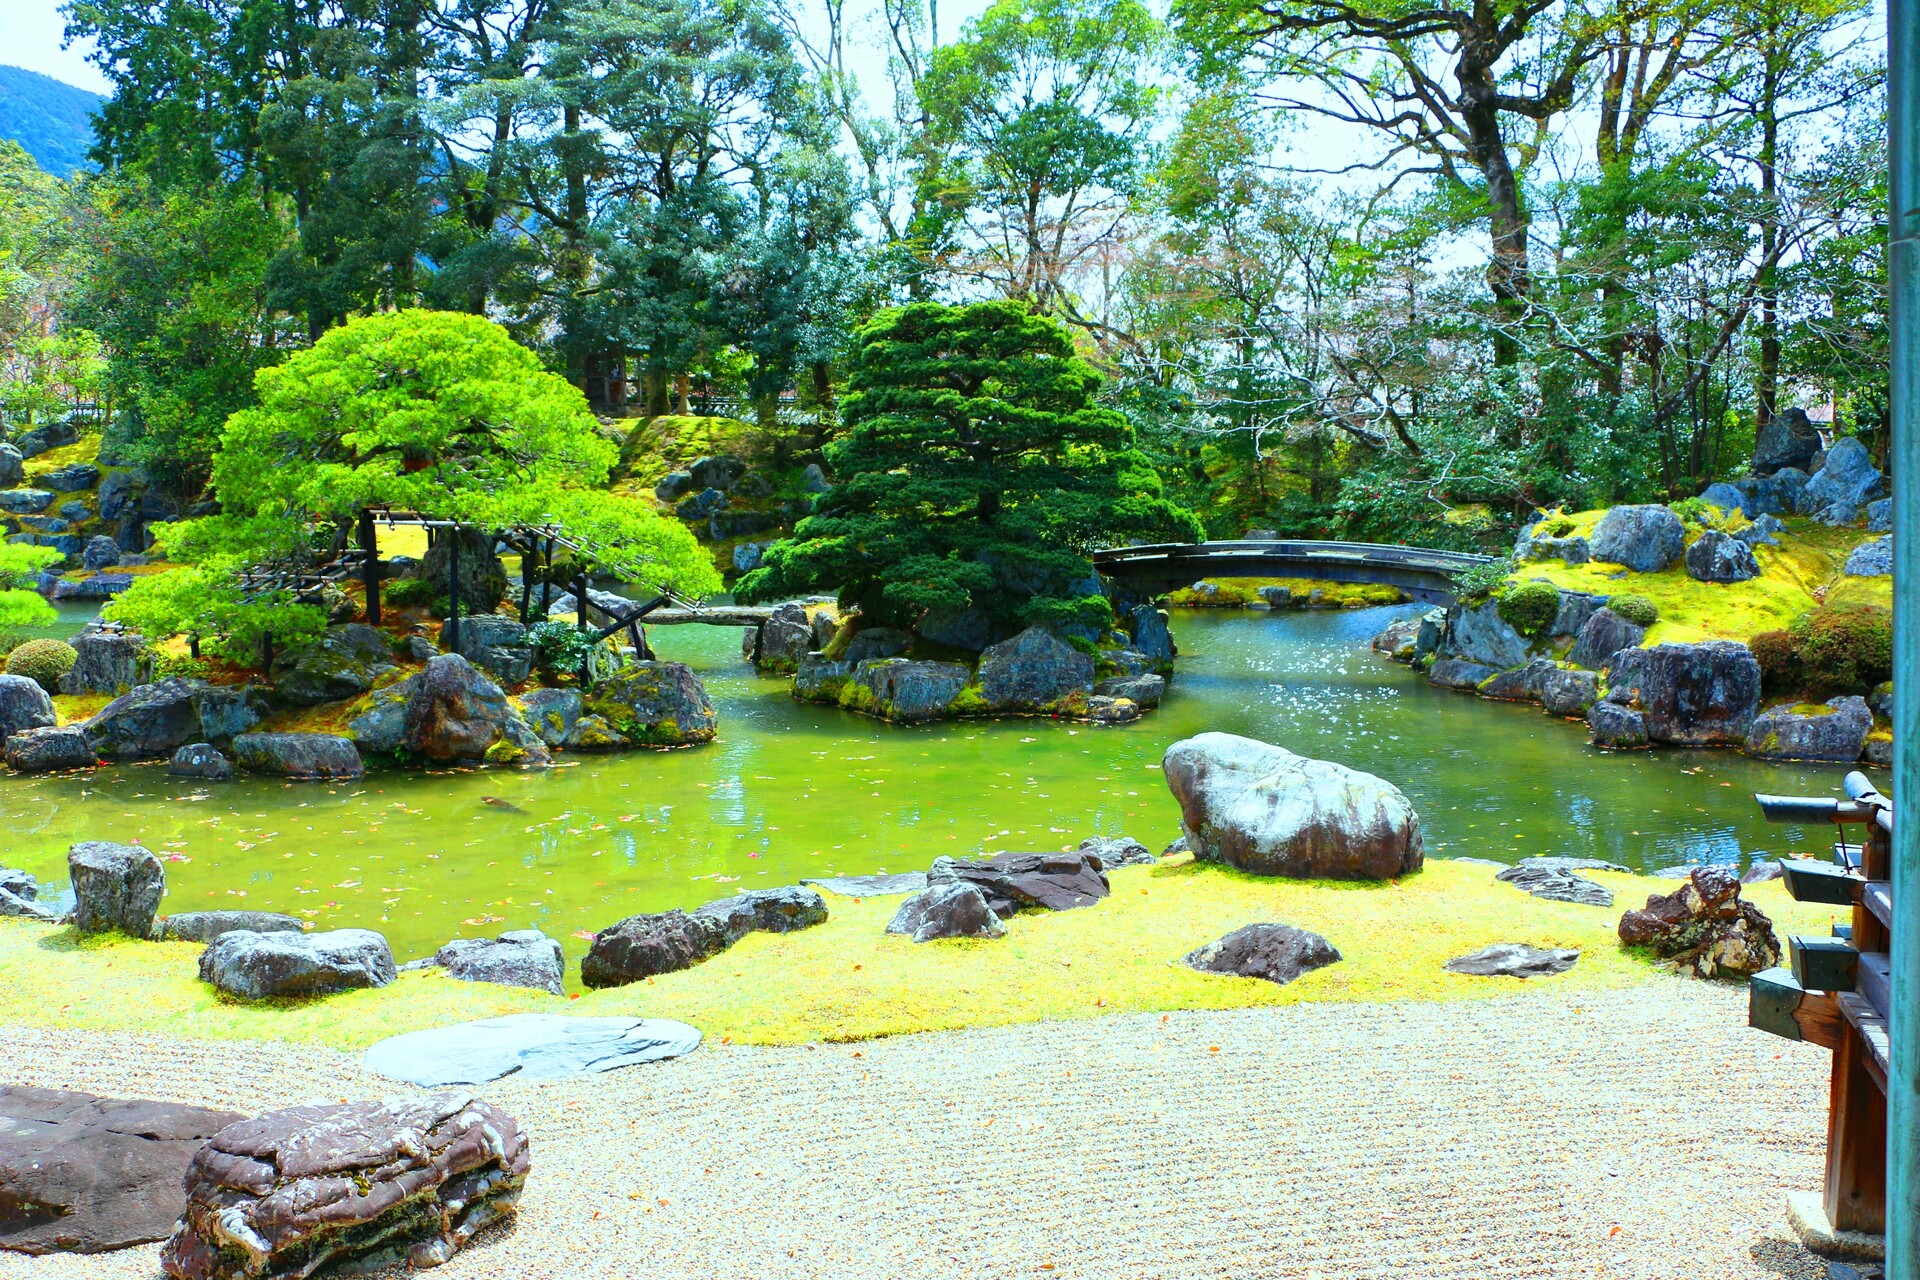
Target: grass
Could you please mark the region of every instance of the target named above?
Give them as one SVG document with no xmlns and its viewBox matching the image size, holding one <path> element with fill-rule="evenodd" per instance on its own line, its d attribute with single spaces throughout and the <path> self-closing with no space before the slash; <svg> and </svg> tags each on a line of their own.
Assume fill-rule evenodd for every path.
<svg viewBox="0 0 1920 1280">
<path fill-rule="evenodd" d="M 96 462 L 102 441 L 102 434 L 98 431 L 84 431 L 76 442 L 48 450 L 26 461 L 25 469 L 30 483 L 33 478 L 71 464 L 85 462 Z"/>
<path fill-rule="evenodd" d="M 1515 581 L 1544 580 L 1562 588 L 1604 595 L 1631 592 L 1648 596 L 1659 608 L 1660 617 L 1643 643 L 1690 643 L 1710 639 L 1746 640 L 1763 631 L 1781 629 L 1822 601 L 1869 604 L 1891 607 L 1891 578 L 1848 578 L 1839 572 L 1849 551 L 1876 536 L 1856 529 L 1832 529 L 1810 520 L 1790 519 L 1777 547 L 1755 547 L 1762 576 L 1739 584 L 1700 583 L 1687 575 L 1683 562 L 1659 573 L 1631 573 L 1615 578 L 1621 567 L 1596 561 L 1575 567 L 1551 560 L 1524 565 L 1515 573 Z M 1573 513 L 1573 534 L 1589 537 L 1604 511 Z M 1690 541 L 1700 532 L 1689 528 Z"/>
<path fill-rule="evenodd" d="M 1365 605 L 1389 605 L 1399 603 L 1406 598 L 1398 588 L 1379 584 L 1358 584 L 1294 578 L 1244 578 L 1224 577 L 1204 579 L 1219 589 L 1215 595 L 1199 595 L 1190 588 L 1183 588 L 1169 593 L 1168 602 L 1175 607 L 1249 607 L 1261 603 L 1258 592 L 1261 587 L 1278 586 L 1290 589 L 1296 601 L 1303 601 L 1311 591 L 1318 589 L 1325 592 L 1321 607 L 1343 607 Z"/>
<path fill-rule="evenodd" d="M 1622 987 L 1652 980 L 1661 971 L 1647 958 L 1619 947 L 1614 931 L 1620 912 L 1678 883 L 1594 872 L 1619 900 L 1612 910 L 1543 901 L 1496 882 L 1487 866 L 1436 860 L 1418 875 L 1382 885 L 1264 879 L 1178 859 L 1112 872 L 1113 897 L 1077 911 L 1016 916 L 1003 940 L 915 943 L 883 932 L 901 899 L 830 899 L 831 919 L 795 935 L 754 934 L 702 966 L 620 988 L 566 997 L 456 981 L 434 971 L 406 973 L 386 988 L 299 1002 L 230 1002 L 196 979 L 198 945 L 79 937 L 71 928 L 0 919 L 0 1024 L 166 1033 L 183 1038 L 286 1040 L 358 1049 L 391 1034 L 516 1011 L 674 1017 L 717 1039 L 768 1044 L 855 1040 L 940 1029 L 1103 1017 L 1108 1014 L 1347 1001 L 1466 1001 L 1515 992 L 1517 980 L 1468 978 L 1442 971 L 1443 961 L 1500 940 L 1579 948 L 1583 957 L 1571 974 L 1544 980 L 1572 991 Z M 1191 949 L 1255 921 L 1282 921 L 1322 933 L 1343 953 L 1343 961 L 1286 985 L 1200 974 L 1177 963 Z M 1826 932 L 1838 909 L 1792 903 L 1777 881 L 1747 890 L 1781 932 Z"/>
</svg>

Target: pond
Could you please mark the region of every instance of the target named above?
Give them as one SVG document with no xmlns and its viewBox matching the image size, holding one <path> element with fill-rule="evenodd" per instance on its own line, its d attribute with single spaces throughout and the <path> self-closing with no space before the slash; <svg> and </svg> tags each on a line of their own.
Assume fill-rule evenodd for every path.
<svg viewBox="0 0 1920 1280">
<path fill-rule="evenodd" d="M 1164 708 L 1133 725 L 1110 729 L 1037 719 L 900 727 L 790 701 L 783 681 L 758 678 L 740 658 L 738 630 L 692 626 L 655 628 L 655 648 L 698 669 L 720 710 L 720 740 L 703 748 L 575 758 L 549 773 L 380 771 L 351 786 L 247 779 L 212 786 L 168 778 L 162 763 L 102 769 L 92 776 L 0 779 L 0 813 L 9 836 L 0 860 L 60 885 L 67 845 L 86 838 L 141 842 L 167 860 L 167 911 L 244 907 L 297 913 L 321 928 L 367 926 L 387 933 L 400 959 L 427 955 L 444 940 L 536 925 L 561 940 L 576 962 L 590 932 L 629 914 L 689 906 L 742 889 L 794 883 L 799 877 L 922 869 L 936 856 L 1069 847 L 1090 834 L 1130 834 L 1157 850 L 1178 835 L 1178 814 L 1157 767 L 1171 741 L 1209 729 L 1241 733 L 1379 774 L 1405 789 L 1420 813 L 1429 855 L 1513 859 L 1542 854 L 1593 856 L 1644 869 L 1812 848 L 1825 832 L 1765 825 L 1749 795 L 1755 790 L 1836 795 L 1842 769 L 1767 765 L 1730 752 L 1597 753 L 1579 728 L 1526 706 L 1495 704 L 1432 687 L 1365 646 L 1402 608 L 1335 612 L 1178 611 L 1173 627 L 1184 653 Z"/>
</svg>

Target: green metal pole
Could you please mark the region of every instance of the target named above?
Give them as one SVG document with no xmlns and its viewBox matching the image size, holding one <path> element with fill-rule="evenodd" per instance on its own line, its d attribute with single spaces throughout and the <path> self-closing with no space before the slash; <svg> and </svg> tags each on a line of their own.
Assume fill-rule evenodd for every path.
<svg viewBox="0 0 1920 1280">
<path fill-rule="evenodd" d="M 1892 935 L 1891 1057 L 1888 1084 L 1887 1274 L 1890 1280 L 1920 1280 L 1920 0 L 1889 0 L 1890 320 L 1892 356 L 1890 473 L 1893 487 L 1895 633 L 1894 794 L 1896 809 L 1893 861 L 1895 917 Z"/>
</svg>

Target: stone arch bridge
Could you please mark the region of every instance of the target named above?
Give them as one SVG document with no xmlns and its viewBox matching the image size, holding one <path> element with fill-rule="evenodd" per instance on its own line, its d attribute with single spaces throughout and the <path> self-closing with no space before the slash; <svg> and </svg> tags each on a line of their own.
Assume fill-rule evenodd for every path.
<svg viewBox="0 0 1920 1280">
<path fill-rule="evenodd" d="M 1241 540 L 1183 544 L 1158 544 L 1101 550 L 1091 556 L 1096 570 L 1103 576 L 1143 591 L 1156 592 L 1186 587 L 1204 578 L 1304 578 L 1338 582 L 1391 585 L 1424 602 L 1446 604 L 1455 600 L 1457 576 L 1492 561 L 1488 556 L 1396 545 L 1326 541 L 1276 540 Z"/>
</svg>

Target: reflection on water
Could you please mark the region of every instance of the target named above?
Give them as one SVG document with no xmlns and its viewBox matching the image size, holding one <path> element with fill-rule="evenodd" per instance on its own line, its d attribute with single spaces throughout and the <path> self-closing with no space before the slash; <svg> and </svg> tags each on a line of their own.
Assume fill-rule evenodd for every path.
<svg viewBox="0 0 1920 1280">
<path fill-rule="evenodd" d="M 1177 811 L 1158 773 L 1159 756 L 1173 739 L 1210 729 L 1246 734 L 1381 775 L 1405 789 L 1420 812 L 1430 854 L 1511 860 L 1534 854 L 1588 855 L 1646 868 L 1808 848 L 1825 833 L 1764 825 L 1749 797 L 1753 790 L 1835 792 L 1842 769 L 1769 766 L 1729 752 L 1600 753 L 1586 747 L 1584 731 L 1537 711 L 1433 689 L 1364 646 L 1402 608 L 1330 613 L 1180 612 L 1173 627 L 1185 654 L 1163 710 L 1130 727 L 1099 728 L 1028 719 L 901 728 L 790 701 L 783 681 L 759 679 L 739 658 L 737 631 L 686 625 L 653 631 L 661 655 L 694 664 L 721 710 L 721 739 L 705 748 L 568 759 L 551 773 L 377 772 L 358 785 L 292 784 L 257 778 L 210 786 L 168 778 L 160 764 L 104 769 L 89 779 L 0 780 L 0 811 L 8 836 L 0 861 L 60 882 L 67 844 L 80 839 L 139 840 L 168 860 L 168 911 L 239 907 L 298 912 L 322 927 L 365 925 L 386 931 L 401 958 L 425 954 L 449 937 L 537 924 L 581 955 L 585 933 L 630 913 L 691 905 L 742 888 L 790 883 L 802 876 L 921 869 L 937 855 L 1068 847 L 1090 833 L 1129 833 L 1158 848 L 1178 834 Z M 486 794 L 512 801 L 519 814 L 480 802 Z"/>
</svg>

